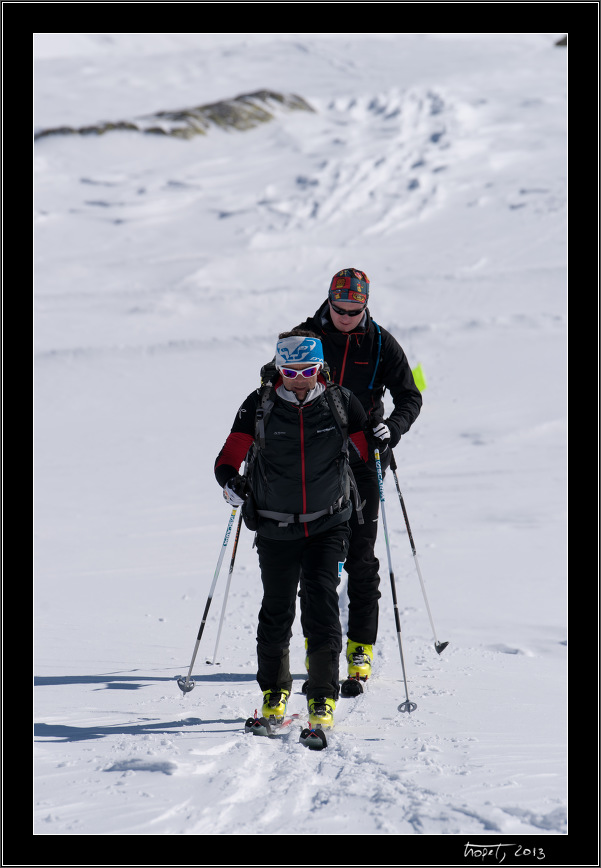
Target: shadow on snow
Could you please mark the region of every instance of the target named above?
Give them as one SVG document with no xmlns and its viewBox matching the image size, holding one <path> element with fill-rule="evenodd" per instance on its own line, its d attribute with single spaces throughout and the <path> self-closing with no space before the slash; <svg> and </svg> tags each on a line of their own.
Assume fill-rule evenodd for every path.
<svg viewBox="0 0 601 868">
<path fill-rule="evenodd" d="M 152 682 L 175 682 L 181 676 L 151 676 L 144 674 L 139 674 L 135 671 L 129 675 L 116 675 L 110 673 L 106 675 L 39 676 L 34 676 L 34 686 L 54 686 L 78 684 L 99 684 L 104 685 L 104 689 L 138 689 L 148 685 Z M 197 683 L 202 682 L 215 683 L 227 681 L 232 682 L 238 682 L 255 681 L 257 677 L 253 674 L 242 674 L 217 672 L 213 674 L 192 675 L 190 679 Z"/>
<path fill-rule="evenodd" d="M 93 725 L 81 727 L 58 724 L 48 724 L 41 722 L 34 724 L 34 737 L 39 740 L 44 739 L 53 739 L 63 742 L 72 742 L 97 739 L 113 735 L 127 735 L 160 734 L 173 735 L 187 727 L 221 724 L 232 725 L 243 723 L 246 718 L 218 719 L 211 720 L 192 717 L 166 722 L 152 722 L 153 718 L 139 718 L 137 722 L 124 725 Z M 150 686 L 154 682 L 173 684 L 175 697 L 184 698 L 176 683 L 178 676 L 152 676 L 134 673 L 126 675 L 107 674 L 102 675 L 34 676 L 34 686 L 100 685 L 96 689 L 135 690 Z M 256 682 L 255 674 L 247 674 L 219 672 L 212 674 L 192 675 L 191 679 L 197 684 L 202 683 L 236 682 Z M 200 730 L 199 734 L 205 732 L 215 734 L 230 730 Z"/>
<path fill-rule="evenodd" d="M 34 738 L 39 739 L 51 738 L 63 742 L 72 742 L 102 738 L 106 736 L 117 735 L 128 735 L 137 736 L 147 734 L 158 734 L 173 735 L 187 727 L 203 725 L 224 724 L 236 724 L 243 723 L 246 718 L 204 720 L 192 717 L 169 722 L 151 722 L 151 719 L 140 719 L 138 722 L 126 725 L 106 726 L 93 725 L 86 727 L 80 727 L 56 724 L 35 723 L 34 728 Z M 229 730 L 211 730 L 210 733 L 229 732 Z"/>
</svg>

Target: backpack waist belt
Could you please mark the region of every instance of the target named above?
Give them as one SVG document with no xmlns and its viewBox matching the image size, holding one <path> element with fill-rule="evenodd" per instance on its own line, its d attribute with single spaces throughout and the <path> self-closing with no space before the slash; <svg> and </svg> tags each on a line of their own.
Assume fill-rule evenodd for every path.
<svg viewBox="0 0 601 868">
<path fill-rule="evenodd" d="M 256 509 L 259 516 L 271 519 L 278 521 L 279 526 L 286 526 L 291 523 L 304 523 L 312 521 L 318 518 L 338 511 L 344 500 L 341 496 L 337 501 L 328 508 L 316 512 L 305 514 L 287 514 L 273 511 Z"/>
</svg>

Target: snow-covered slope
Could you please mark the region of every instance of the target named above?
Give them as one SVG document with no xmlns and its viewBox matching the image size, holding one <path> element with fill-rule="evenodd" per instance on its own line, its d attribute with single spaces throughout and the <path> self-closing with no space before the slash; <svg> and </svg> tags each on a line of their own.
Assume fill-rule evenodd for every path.
<svg viewBox="0 0 601 868">
<path fill-rule="evenodd" d="M 465 836 L 492 835 L 507 842 L 566 833 L 566 49 L 554 45 L 561 33 L 423 34 L 35 34 L 35 127 L 87 124 L 207 103 L 263 88 L 301 95 L 316 112 L 281 112 L 271 123 L 245 133 L 216 130 L 188 141 L 118 131 L 98 137 L 57 136 L 37 141 L 35 149 L 35 815 L 36 835 L 347 835 L 459 835 L 452 852 L 461 864 Z M 257 384 L 260 365 L 272 355 L 276 334 L 311 314 L 324 299 L 331 274 L 347 266 L 362 268 L 371 279 L 370 309 L 426 374 L 423 412 L 396 451 L 398 471 L 438 636 L 450 646 L 437 655 L 394 483 L 386 478 L 386 507 L 413 715 L 397 711 L 404 694 L 383 533 L 379 539 L 383 596 L 373 684 L 364 696 L 338 703 L 337 728 L 325 753 L 307 752 L 291 737 L 278 743 L 243 734 L 243 721 L 260 703 L 255 677 L 255 632 L 261 582 L 250 533 L 242 529 L 217 659 L 213 659 L 231 549 L 227 550 L 188 696 L 179 692 L 174 678 L 186 674 L 230 514 L 211 470 L 240 402 Z M 297 627 L 291 650 L 295 687 L 289 710 L 302 712 L 303 644 Z"/>
</svg>

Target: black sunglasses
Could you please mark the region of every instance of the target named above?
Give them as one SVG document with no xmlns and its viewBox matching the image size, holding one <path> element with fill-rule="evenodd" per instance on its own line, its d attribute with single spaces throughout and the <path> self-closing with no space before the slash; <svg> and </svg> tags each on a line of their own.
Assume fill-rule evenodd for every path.
<svg viewBox="0 0 601 868">
<path fill-rule="evenodd" d="M 357 317 L 365 311 L 366 305 L 355 311 L 352 311 L 339 308 L 334 303 L 330 301 L 330 306 L 338 315 L 343 316 Z"/>
</svg>

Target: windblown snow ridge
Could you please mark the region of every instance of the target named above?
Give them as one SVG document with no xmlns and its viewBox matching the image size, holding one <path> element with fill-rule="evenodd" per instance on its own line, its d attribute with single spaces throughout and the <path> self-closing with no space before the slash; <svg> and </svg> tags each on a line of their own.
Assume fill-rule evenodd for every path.
<svg viewBox="0 0 601 868">
<path fill-rule="evenodd" d="M 79 134 L 84 135 L 99 135 L 116 130 L 136 131 L 148 134 L 166 135 L 186 139 L 199 135 L 206 135 L 212 126 L 227 130 L 233 129 L 241 131 L 249 130 L 274 119 L 277 113 L 283 109 L 289 111 L 299 110 L 311 112 L 316 111 L 301 97 L 294 94 L 283 94 L 264 89 L 232 98 L 191 108 L 168 111 L 160 111 L 150 115 L 131 120 L 111 121 L 103 121 L 90 125 L 77 128 L 69 126 L 64 126 L 40 130 L 35 134 L 34 139 L 55 135 Z"/>
</svg>

